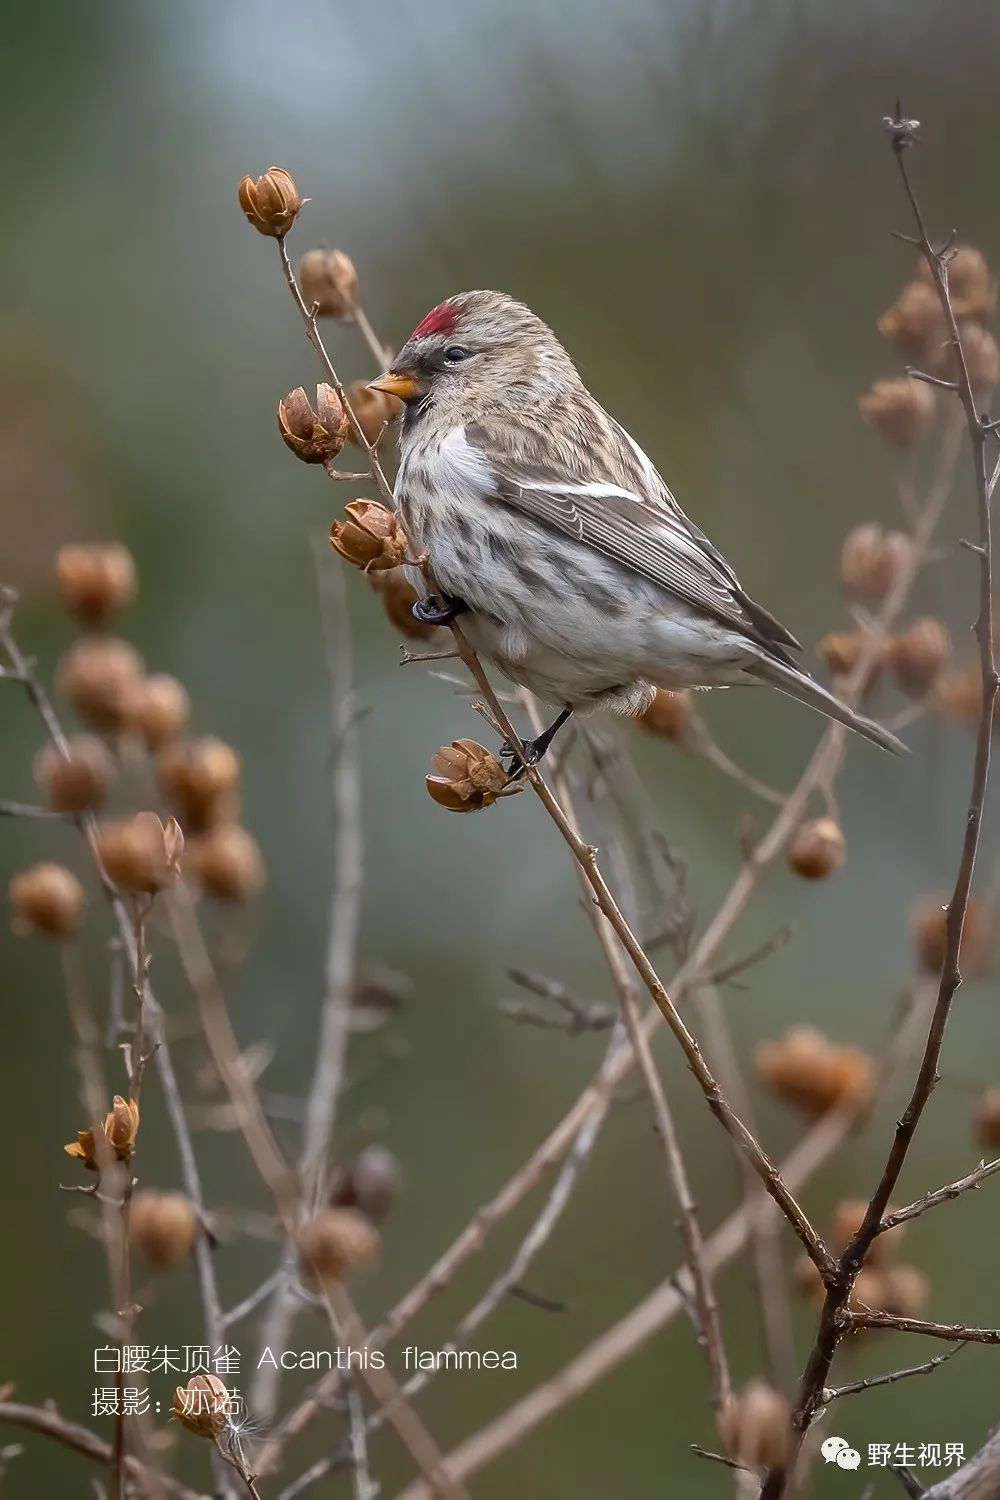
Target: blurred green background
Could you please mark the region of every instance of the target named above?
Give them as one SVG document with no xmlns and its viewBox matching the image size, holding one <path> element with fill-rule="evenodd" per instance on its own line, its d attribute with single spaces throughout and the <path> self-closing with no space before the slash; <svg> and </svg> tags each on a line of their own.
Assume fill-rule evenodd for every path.
<svg viewBox="0 0 1000 1500">
<path fill-rule="evenodd" d="M 497 285 L 528 301 L 566 341 L 594 392 L 628 425 L 753 591 L 810 644 L 845 618 L 836 580 L 839 541 L 854 522 L 896 515 L 892 465 L 855 413 L 858 393 L 898 364 L 873 324 L 911 267 L 889 230 L 908 227 L 880 121 L 898 97 L 926 126 L 916 169 L 930 220 L 1000 258 L 1000 214 L 991 188 L 998 113 L 995 4 L 630 0 L 299 3 L 43 3 L 5 17 L 6 224 L 0 244 L 0 576 L 24 593 L 18 629 L 48 678 L 73 632 L 52 597 L 52 553 L 62 541 L 123 538 L 139 559 L 142 596 L 124 624 L 152 668 L 177 673 L 193 695 L 196 725 L 233 741 L 245 759 L 245 820 L 264 848 L 270 879 L 248 959 L 227 981 L 240 1040 L 274 1042 L 269 1088 L 301 1096 L 314 1054 L 330 872 L 328 698 L 310 547 L 348 495 L 290 459 L 274 431 L 276 398 L 318 374 L 265 242 L 236 207 L 237 179 L 281 162 L 310 198 L 291 249 L 329 241 L 355 256 L 368 312 L 385 340 L 399 342 L 427 308 L 456 289 Z M 508 964 L 542 969 L 596 1000 L 609 996 L 564 850 L 528 796 L 479 819 L 448 819 L 421 785 L 435 747 L 481 726 L 446 683 L 397 667 L 397 641 L 361 578 L 349 579 L 362 704 L 367 884 L 361 958 L 413 976 L 388 1063 L 385 1034 L 355 1042 L 338 1147 L 375 1137 L 403 1159 L 404 1189 L 388 1223 L 382 1269 L 355 1289 L 369 1323 L 418 1275 L 555 1121 L 595 1066 L 604 1042 L 514 1026 L 498 1014 Z M 779 866 L 729 942 L 734 957 L 788 921 L 795 940 L 726 997 L 742 1050 L 802 1019 L 864 1046 L 878 1042 L 911 966 L 907 913 L 913 895 L 946 887 L 955 863 L 972 748 L 967 734 L 936 721 L 915 726 L 907 765 L 852 746 L 840 793 L 849 864 L 830 884 L 805 887 Z M 56 1184 L 73 1180 L 61 1148 L 81 1122 L 58 961 L 50 945 L 0 935 L 6 1197 L 0 1248 L 0 1381 L 88 1420 L 95 1310 L 105 1296 L 101 1255 Z M 566 1311 L 506 1304 L 477 1344 L 518 1350 L 518 1372 L 441 1377 L 419 1407 L 446 1448 L 536 1384 L 659 1281 L 679 1259 L 674 1214 L 642 1099 L 615 1109 L 581 1189 L 529 1282 Z M 688 1325 L 679 1319 L 628 1364 L 471 1482 L 477 1500 L 525 1493 L 629 1500 L 730 1494 L 731 1476 L 691 1456 L 690 1442 L 712 1443 L 704 1376 Z M 654 823 L 686 857 L 694 910 L 704 923 L 739 864 L 738 821 L 767 813 L 705 765 L 636 735 Z M 835 1424 L 851 1442 L 979 1442 L 997 1418 L 995 1353 L 973 1348 L 933 1376 L 846 1402 Z M 995 982 L 962 990 L 946 1052 L 946 1071 L 901 1188 L 909 1198 L 972 1167 L 971 1090 L 1000 1080 Z M 907 1256 L 932 1276 L 931 1316 L 996 1324 L 996 1196 L 991 1187 L 911 1229 Z M 818 720 L 774 697 L 731 694 L 706 703 L 707 718 L 731 754 L 772 783 L 789 786 L 817 738 Z M 661 1037 L 659 1051 L 708 1227 L 736 1201 L 737 1174 L 686 1073 Z M 974 613 L 974 565 L 954 544 L 974 527 L 971 490 L 961 485 L 943 531 L 946 548 L 916 603 L 942 613 L 961 640 Z M 904 1093 L 898 1086 L 804 1198 L 821 1221 L 840 1196 L 869 1193 Z M 533 1200 L 415 1326 L 417 1342 L 436 1348 L 518 1243 Z M 30 1435 L 3 1483 L 5 1497 L 91 1493 L 88 1462 Z M 212 1207 L 267 1206 L 239 1137 L 198 1136 Z M 39 725 L 11 686 L 0 703 L 0 792 L 28 800 Z M 719 1289 L 738 1378 L 763 1369 L 754 1286 L 747 1266 L 725 1272 Z M 147 1298 L 150 1343 L 200 1339 L 192 1271 L 184 1267 Z M 83 865 L 71 830 L 3 820 L 0 878 L 43 856 Z M 217 1251 L 225 1299 L 238 1301 L 273 1264 L 274 1246 L 237 1236 Z M 151 1078 L 143 1132 L 143 1183 L 176 1186 L 176 1160 Z M 840 1368 L 869 1374 L 928 1356 L 919 1340 L 873 1340 Z M 890 1475 L 816 1470 L 816 1497 L 899 1492 Z M 154 975 L 172 1014 L 191 1013 L 163 935 L 154 941 Z M 345 378 L 372 373 L 355 330 L 333 324 L 329 342 Z M 337 1441 L 339 1417 L 327 1413 L 297 1447 L 284 1480 Z M 789 1111 L 759 1100 L 767 1146 L 781 1153 L 801 1131 Z M 372 1456 L 387 1497 L 410 1473 L 393 1439 L 380 1437 Z M 106 991 L 105 917 L 95 900 L 88 962 L 95 995 Z M 191 1481 L 208 1486 L 206 1455 L 192 1439 L 183 1454 Z M 177 1052 L 192 1099 L 199 1048 L 181 1039 Z M 322 1323 L 302 1318 L 295 1346 L 328 1345 Z M 998 852 L 995 814 L 987 827 L 986 874 Z M 815 1316 L 796 1311 L 803 1358 Z M 251 1364 L 257 1332 L 248 1324 L 237 1341 Z M 315 1492 L 348 1495 L 346 1474 Z"/>
</svg>

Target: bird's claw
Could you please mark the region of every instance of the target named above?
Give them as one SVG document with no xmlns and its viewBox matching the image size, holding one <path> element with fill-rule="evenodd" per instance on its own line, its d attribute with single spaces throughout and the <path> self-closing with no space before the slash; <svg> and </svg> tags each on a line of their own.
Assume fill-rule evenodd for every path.
<svg viewBox="0 0 1000 1500">
<path fill-rule="evenodd" d="M 444 595 L 440 595 L 432 593 L 412 605 L 412 613 L 415 619 L 424 624 L 436 626 L 448 625 L 469 608 L 463 600 Z"/>
<path fill-rule="evenodd" d="M 515 749 L 508 740 L 500 751 L 500 759 L 507 773 L 506 786 L 513 785 L 523 777 L 528 767 L 533 767 L 541 761 L 548 747 L 548 742 L 539 744 L 540 738 L 519 742 L 520 750 Z"/>
</svg>

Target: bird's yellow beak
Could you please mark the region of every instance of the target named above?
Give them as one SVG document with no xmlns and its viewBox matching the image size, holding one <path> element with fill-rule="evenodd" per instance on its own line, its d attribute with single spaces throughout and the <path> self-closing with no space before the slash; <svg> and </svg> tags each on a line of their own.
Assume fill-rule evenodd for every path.
<svg viewBox="0 0 1000 1500">
<path fill-rule="evenodd" d="M 412 400 L 422 394 L 423 386 L 413 372 L 388 370 L 370 383 L 368 389 L 384 393 L 404 401 Z"/>
</svg>

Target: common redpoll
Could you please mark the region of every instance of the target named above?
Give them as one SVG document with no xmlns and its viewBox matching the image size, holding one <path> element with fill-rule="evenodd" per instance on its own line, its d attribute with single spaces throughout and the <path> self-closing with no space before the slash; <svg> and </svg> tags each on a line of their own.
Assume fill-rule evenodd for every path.
<svg viewBox="0 0 1000 1500">
<path fill-rule="evenodd" d="M 440 597 L 422 598 L 414 608 L 419 618 L 444 623 L 460 612 L 470 644 L 509 678 L 562 709 L 553 725 L 526 749 L 537 760 L 570 713 L 601 709 L 634 716 L 650 706 L 655 690 L 767 683 L 892 751 L 904 749 L 891 733 L 838 701 L 795 664 L 796 638 L 743 590 L 729 564 L 679 506 L 646 454 L 585 388 L 571 359 L 550 329 L 528 307 L 497 291 L 473 291 L 452 297 L 427 314 L 373 388 L 404 401 L 396 499 L 414 555 L 425 550 Z M 428 584 L 415 566 L 411 578 L 424 595 Z"/>
</svg>

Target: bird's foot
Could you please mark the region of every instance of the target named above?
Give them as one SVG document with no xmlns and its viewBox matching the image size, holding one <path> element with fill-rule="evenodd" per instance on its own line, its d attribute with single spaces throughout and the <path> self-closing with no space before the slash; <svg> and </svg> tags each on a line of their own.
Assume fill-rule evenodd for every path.
<svg viewBox="0 0 1000 1500">
<path fill-rule="evenodd" d="M 548 742 L 542 744 L 543 736 L 539 736 L 532 740 L 520 741 L 520 753 L 507 740 L 500 751 L 499 757 L 507 773 L 506 786 L 511 786 L 523 777 L 528 767 L 538 765 L 548 749 Z"/>
<path fill-rule="evenodd" d="M 442 594 L 432 593 L 412 605 L 412 613 L 415 619 L 424 624 L 438 626 L 448 625 L 469 608 L 463 600 Z"/>
<path fill-rule="evenodd" d="M 564 708 L 552 724 L 535 738 L 520 742 L 520 756 L 508 741 L 500 752 L 500 758 L 507 772 L 507 786 L 517 782 L 525 773 L 528 768 L 538 765 L 547 752 L 558 730 L 567 720 L 572 712 L 571 708 Z"/>
</svg>

